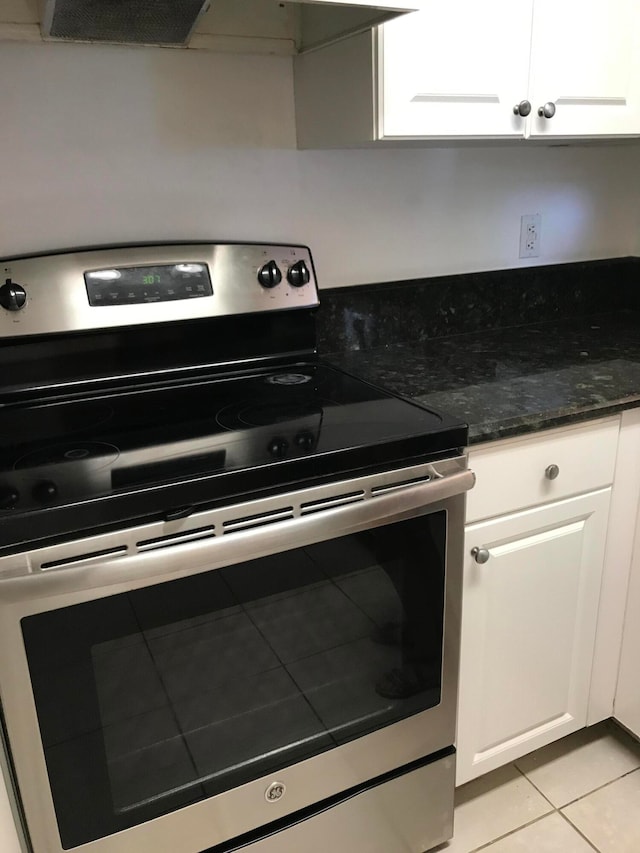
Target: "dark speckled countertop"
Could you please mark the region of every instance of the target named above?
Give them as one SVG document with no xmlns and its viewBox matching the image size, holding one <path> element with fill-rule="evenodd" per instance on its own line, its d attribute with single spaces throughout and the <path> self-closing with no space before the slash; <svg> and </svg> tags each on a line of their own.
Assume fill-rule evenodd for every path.
<svg viewBox="0 0 640 853">
<path fill-rule="evenodd" d="M 611 313 L 440 337 L 425 341 L 415 341 L 329 354 L 327 358 L 348 371 L 430 407 L 463 418 L 469 425 L 470 444 L 516 435 L 611 414 L 640 404 L 640 311 L 619 310 Z"/>
</svg>

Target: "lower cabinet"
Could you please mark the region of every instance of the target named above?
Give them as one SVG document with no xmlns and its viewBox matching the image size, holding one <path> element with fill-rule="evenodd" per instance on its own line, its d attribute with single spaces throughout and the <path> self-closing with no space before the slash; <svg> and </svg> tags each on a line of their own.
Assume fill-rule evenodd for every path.
<svg viewBox="0 0 640 853">
<path fill-rule="evenodd" d="M 586 725 L 590 685 L 611 489 L 606 487 L 588 493 L 468 525 L 466 532 L 457 749 L 457 784 L 461 784 Z"/>
<path fill-rule="evenodd" d="M 640 510 L 635 520 L 635 538 L 631 561 L 631 568 L 626 603 L 620 660 L 614 705 L 614 718 L 640 741 L 640 567 Z M 635 423 L 636 430 L 634 434 L 636 441 L 636 449 L 640 443 L 640 416 Z"/>
<path fill-rule="evenodd" d="M 624 630 L 624 635 L 613 717 L 632 734 L 640 740 L 640 668 L 638 660 L 640 653 L 640 554 L 636 551 L 632 571 Z"/>
</svg>

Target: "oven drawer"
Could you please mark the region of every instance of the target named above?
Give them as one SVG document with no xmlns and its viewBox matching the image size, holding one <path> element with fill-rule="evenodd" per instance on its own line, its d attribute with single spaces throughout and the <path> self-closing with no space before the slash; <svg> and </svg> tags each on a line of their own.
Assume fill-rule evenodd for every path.
<svg viewBox="0 0 640 853">
<path fill-rule="evenodd" d="M 254 853 L 324 853 L 328 850 L 379 853 L 401 850 L 405 853 L 421 853 L 451 838 L 453 833 L 454 755 L 449 755 L 395 778 L 370 788 L 306 819 L 247 846 L 233 849 Z"/>
<path fill-rule="evenodd" d="M 468 464 L 477 476 L 476 487 L 467 496 L 467 523 L 500 515 L 610 485 L 613 481 L 620 419 L 613 418 L 567 429 L 548 431 L 533 438 L 495 443 L 471 452 Z"/>
</svg>

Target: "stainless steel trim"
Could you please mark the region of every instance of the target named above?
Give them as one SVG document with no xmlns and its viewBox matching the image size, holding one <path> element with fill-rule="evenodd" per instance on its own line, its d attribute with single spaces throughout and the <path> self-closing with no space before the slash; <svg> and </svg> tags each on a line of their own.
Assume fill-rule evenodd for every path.
<svg viewBox="0 0 640 853">
<path fill-rule="evenodd" d="M 10 751 L 3 727 L 0 725 L 0 786 L 5 786 L 10 812 L 3 809 L 3 818 L 13 817 L 20 853 L 33 853 L 33 849 L 29 843 L 21 804 L 18 798 L 16 781 L 10 759 Z M 10 837 L 11 829 L 6 831 L 6 837 Z M 0 800 L 4 793 L 0 790 Z"/>
<path fill-rule="evenodd" d="M 263 793 L 274 777 L 263 777 L 238 788 L 135 827 L 75 848 L 82 853 L 195 853 L 286 815 L 430 754 L 454 742 L 459 641 L 464 493 L 475 482 L 463 456 L 430 465 L 423 465 L 265 499 L 175 522 L 146 525 L 19 555 L 23 572 L 19 577 L 16 555 L 0 560 L 0 692 L 15 758 L 17 778 L 36 853 L 62 853 L 50 790 L 19 621 L 28 616 L 228 565 L 440 510 L 447 511 L 450 533 L 446 556 L 445 637 L 442 698 L 438 706 L 295 765 L 278 774 L 288 794 L 276 803 L 266 803 Z M 294 506 L 311 497 L 353 490 L 355 483 L 369 492 L 372 486 L 422 476 L 434 468 L 439 478 L 360 502 L 258 528 L 240 531 L 236 535 L 189 542 L 164 550 L 144 552 L 46 573 L 30 570 L 53 556 L 98 550 L 115 541 L 134 544 L 164 530 L 168 533 L 203 526 L 203 518 L 222 511 L 236 518 L 290 503 Z"/>
<path fill-rule="evenodd" d="M 127 546 L 117 546 L 112 548 L 96 551 L 92 551 L 72 556 L 51 561 L 43 562 L 39 565 L 39 570 L 42 572 L 86 565 L 90 563 L 103 562 L 125 555 L 128 551 Z"/>
<path fill-rule="evenodd" d="M 0 310 L 0 337 L 21 336 L 129 326 L 268 311 L 315 307 L 319 304 L 314 268 L 310 253 L 306 247 L 259 244 L 201 244 L 197 244 L 111 248 L 0 261 L 1 278 L 10 278 L 27 291 L 27 305 L 20 311 Z M 85 271 L 115 267 L 175 264 L 186 260 L 209 264 L 214 295 L 166 302 L 119 305 L 90 306 L 83 276 Z M 261 288 L 257 278 L 259 268 L 270 259 L 275 259 L 283 274 L 282 284 L 270 289 Z M 296 288 L 287 284 L 286 275 L 289 266 L 303 259 L 310 270 L 310 283 Z"/>
<path fill-rule="evenodd" d="M 355 493 L 350 493 L 338 495 L 334 497 L 311 501 L 306 501 L 300 504 L 300 513 L 303 515 L 315 512 L 319 512 L 334 507 L 346 505 L 359 502 L 365 499 L 365 493 L 363 489 Z"/>
<path fill-rule="evenodd" d="M 285 507 L 280 510 L 270 511 L 258 514 L 231 520 L 223 522 L 223 534 L 227 534 L 257 527 L 262 527 L 267 524 L 271 524 L 290 519 L 294 517 L 293 507 Z"/>
<path fill-rule="evenodd" d="M 219 532 L 227 530 L 239 532 L 244 528 L 256 527 L 266 533 L 264 522 L 272 521 L 280 532 L 284 523 L 295 521 L 298 531 L 305 504 L 324 502 L 324 510 L 319 509 L 303 519 L 306 526 L 314 521 L 317 528 L 326 527 L 326 539 L 352 514 L 364 512 L 363 519 L 384 518 L 386 512 L 399 506 L 421 505 L 472 487 L 476 477 L 466 467 L 466 457 L 458 456 L 432 463 L 349 479 L 193 514 L 183 519 L 166 522 L 155 522 L 8 556 L 0 558 L 0 601 L 8 580 L 38 572 L 43 563 L 74 561 L 73 572 L 81 571 L 80 559 L 94 559 L 95 553 L 125 548 L 130 556 L 135 556 L 140 550 L 138 543 L 163 537 L 187 535 L 205 527 L 213 527 Z M 331 501 L 358 492 L 364 492 L 364 501 L 337 507 L 331 505 Z M 282 550 L 283 542 L 273 541 L 277 550 Z M 115 576 L 110 568 L 105 578 Z M 234 536 L 234 549 L 238 538 Z"/>
<path fill-rule="evenodd" d="M 243 853 L 322 853 L 332 849 L 338 853 L 387 853 L 422 853 L 451 838 L 453 831 L 453 803 L 455 764 L 453 756 L 449 756 L 365 791 L 352 798 L 276 834 L 242 848 Z"/>
<path fill-rule="evenodd" d="M 213 525 L 205 528 L 169 535 L 141 541 L 137 543 L 138 552 L 162 549 L 182 544 L 186 542 L 209 538 L 213 537 L 215 534 Z"/>
<path fill-rule="evenodd" d="M 429 473 L 423 477 L 408 481 L 381 486 L 372 487 L 371 492 L 373 497 L 393 490 L 404 489 L 411 485 L 415 485 L 419 481 L 424 482 L 428 482 L 432 479 L 432 475 Z"/>
</svg>

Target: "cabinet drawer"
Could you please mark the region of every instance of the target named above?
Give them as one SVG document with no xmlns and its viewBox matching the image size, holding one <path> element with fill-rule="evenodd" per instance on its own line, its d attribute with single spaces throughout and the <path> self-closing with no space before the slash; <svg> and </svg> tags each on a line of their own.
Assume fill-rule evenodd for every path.
<svg viewBox="0 0 640 853">
<path fill-rule="evenodd" d="M 471 451 L 468 464 L 477 476 L 476 486 L 467 496 L 467 522 L 474 521 L 516 511 L 525 507 L 556 500 L 609 485 L 613 482 L 619 429 L 619 417 L 576 427 L 549 431 L 532 438 L 499 442 Z M 549 466 L 557 466 L 558 472 L 556 478 L 549 478 Z"/>
</svg>

